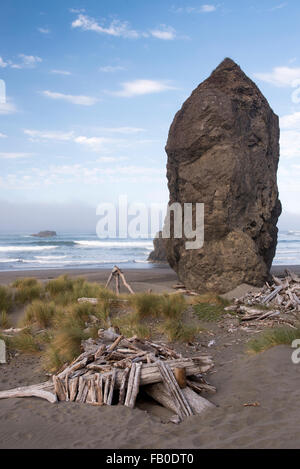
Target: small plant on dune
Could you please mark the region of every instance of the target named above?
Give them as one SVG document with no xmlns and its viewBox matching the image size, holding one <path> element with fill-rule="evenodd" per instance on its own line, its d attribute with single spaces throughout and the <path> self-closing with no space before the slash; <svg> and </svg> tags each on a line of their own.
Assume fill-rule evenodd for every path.
<svg viewBox="0 0 300 469">
<path fill-rule="evenodd" d="M 187 307 L 187 304 L 185 299 L 183 295 L 179 294 L 174 294 L 176 295 L 163 295 L 160 299 L 160 309 L 159 307 L 160 312 L 163 316 L 167 318 L 172 319 L 180 318 Z"/>
<path fill-rule="evenodd" d="M 213 293 L 205 293 L 207 294 L 200 295 L 192 299 L 192 303 L 194 307 L 195 314 L 196 314 L 199 320 L 207 322 L 220 320 L 226 314 L 233 314 L 235 313 L 225 312 L 225 307 L 231 305 L 229 301 Z"/>
<path fill-rule="evenodd" d="M 137 312 L 133 312 L 113 319 L 112 323 L 114 327 L 117 327 L 120 331 L 120 333 L 126 337 L 130 337 L 137 336 L 142 339 L 149 339 L 151 336 L 151 332 L 150 327 L 142 323 L 141 322 L 141 318 Z"/>
<path fill-rule="evenodd" d="M 58 330 L 54 332 L 53 338 L 46 348 L 43 358 L 43 364 L 46 370 L 52 372 L 58 371 L 65 363 L 69 363 L 81 353 L 81 341 L 86 339 L 90 336 L 85 332 L 77 324 L 73 324 L 72 321 L 65 321 L 62 327 Z"/>
<path fill-rule="evenodd" d="M 5 312 L 7 311 L 2 311 L 0 315 L 0 328 L 4 329 L 9 327 L 10 325 L 7 313 Z"/>
<path fill-rule="evenodd" d="M 27 353 L 31 354 L 32 353 L 36 353 L 40 351 L 40 347 L 35 337 L 30 330 L 30 329 L 21 332 L 13 337 L 9 337 L 9 348 L 26 354 Z"/>
<path fill-rule="evenodd" d="M 9 288 L 4 286 L 0 286 L 0 311 L 6 312 L 6 313 L 10 311 L 12 307 L 13 303 L 12 298 L 12 294 Z"/>
<path fill-rule="evenodd" d="M 72 291 L 73 289 L 73 282 L 74 282 L 71 278 L 66 275 L 64 275 L 52 280 L 47 283 L 45 288 L 48 293 L 52 296 L 56 296 L 60 293 L 64 293 L 68 291 Z"/>
<path fill-rule="evenodd" d="M 262 333 L 254 339 L 250 340 L 247 346 L 248 353 L 253 354 L 263 352 L 275 346 L 282 345 L 291 345 L 293 341 L 300 338 L 300 326 L 298 326 L 296 330 L 289 327 L 277 327 L 273 329 L 268 330 Z"/>
<path fill-rule="evenodd" d="M 31 325 L 35 325 L 40 328 L 44 329 L 49 328 L 52 324 L 53 319 L 56 313 L 56 307 L 54 302 L 47 303 L 39 300 L 35 300 L 26 308 L 25 313 L 25 317 L 22 323 L 26 326 Z"/>
<path fill-rule="evenodd" d="M 130 297 L 130 301 L 136 310 L 140 318 L 155 317 L 159 316 L 161 307 L 161 296 L 147 293 L 139 293 Z"/>
<path fill-rule="evenodd" d="M 171 319 L 167 319 L 160 327 L 160 331 L 167 337 L 170 342 L 179 342 L 186 343 L 193 342 L 200 331 L 200 328 L 184 324 L 182 320 L 175 321 Z"/>
<path fill-rule="evenodd" d="M 15 302 L 20 305 L 24 305 L 25 304 L 33 301 L 33 300 L 42 298 L 44 293 L 44 288 L 42 284 L 35 279 L 27 278 L 22 279 L 18 279 L 13 283 L 13 287 L 16 288 L 15 298 Z"/>
<path fill-rule="evenodd" d="M 37 279 L 27 277 L 29 278 L 25 278 L 17 279 L 13 282 L 12 287 L 15 288 L 22 288 L 33 287 L 37 285 L 38 285 L 38 283 Z"/>
</svg>

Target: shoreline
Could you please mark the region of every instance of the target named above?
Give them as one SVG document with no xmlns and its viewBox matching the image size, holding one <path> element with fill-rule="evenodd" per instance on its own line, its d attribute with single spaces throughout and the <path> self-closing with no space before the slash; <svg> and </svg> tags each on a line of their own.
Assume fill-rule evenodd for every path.
<svg viewBox="0 0 300 469">
<path fill-rule="evenodd" d="M 34 277 L 43 281 L 50 280 L 61 275 L 68 275 L 72 277 L 84 277 L 89 281 L 96 281 L 105 282 L 111 272 L 111 268 L 104 267 L 102 268 L 85 269 L 83 268 L 63 268 L 24 270 L 16 270 L 0 271 L 0 284 L 6 285 L 17 279 L 27 277 Z M 178 281 L 177 275 L 166 263 L 155 263 L 146 268 L 127 268 L 121 267 L 121 269 L 125 274 L 129 281 L 136 282 L 148 282 L 149 280 L 157 282 L 166 281 L 166 282 L 170 281 L 174 282 Z M 290 270 L 300 276 L 300 265 L 276 265 L 271 268 L 271 273 L 276 276 L 284 276 L 286 269 Z"/>
</svg>

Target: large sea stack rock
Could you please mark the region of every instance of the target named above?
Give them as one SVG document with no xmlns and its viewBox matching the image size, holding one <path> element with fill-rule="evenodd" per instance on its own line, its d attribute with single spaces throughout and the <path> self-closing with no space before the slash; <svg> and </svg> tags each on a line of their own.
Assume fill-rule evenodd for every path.
<svg viewBox="0 0 300 469">
<path fill-rule="evenodd" d="M 276 226 L 281 212 L 281 204 L 278 198 L 277 173 L 279 158 L 279 120 L 258 88 L 232 59 L 225 59 L 205 82 L 199 85 L 177 114 L 170 129 L 166 150 L 168 155 L 167 175 L 169 183 L 170 203 L 205 203 L 205 246 L 199 250 L 185 250 L 185 239 L 170 239 L 165 243 L 168 261 L 186 287 L 200 292 L 212 290 L 222 293 L 230 290 L 243 283 L 261 287 L 268 277 L 276 249 L 278 231 Z"/>
</svg>

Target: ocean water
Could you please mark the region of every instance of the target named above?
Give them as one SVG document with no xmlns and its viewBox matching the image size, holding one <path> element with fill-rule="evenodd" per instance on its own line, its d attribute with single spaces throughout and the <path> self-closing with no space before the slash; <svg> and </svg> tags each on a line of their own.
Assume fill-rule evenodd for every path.
<svg viewBox="0 0 300 469">
<path fill-rule="evenodd" d="M 21 270 L 72 268 L 112 268 L 115 264 L 125 268 L 148 268 L 153 266 L 146 261 L 153 247 L 153 241 L 148 239 L 144 240 L 99 240 L 95 234 L 61 234 L 53 238 L 36 238 L 26 234 L 0 235 L 0 271 Z M 274 265 L 300 265 L 300 231 L 280 232 L 276 256 L 274 260 Z"/>
</svg>

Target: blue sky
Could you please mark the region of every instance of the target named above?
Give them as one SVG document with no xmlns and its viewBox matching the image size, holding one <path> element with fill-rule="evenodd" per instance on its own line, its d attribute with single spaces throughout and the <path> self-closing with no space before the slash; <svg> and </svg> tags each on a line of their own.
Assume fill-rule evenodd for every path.
<svg viewBox="0 0 300 469">
<path fill-rule="evenodd" d="M 299 198 L 300 194 L 300 77 L 299 30 L 300 2 L 296 0 L 211 1 L 147 0 L 88 0 L 84 1 L 32 0 L 2 0 L 0 20 L 0 78 L 6 82 L 7 100 L 0 105 L 0 199 L 2 208 L 10 207 L 10 216 L 13 210 L 32 211 L 35 203 L 40 207 L 88 205 L 93 209 L 101 202 L 116 201 L 119 194 L 127 194 L 131 202 L 168 202 L 168 193 L 165 175 L 166 157 L 164 150 L 169 127 L 176 112 L 195 87 L 208 76 L 224 57 L 232 57 L 258 85 L 281 120 L 281 159 L 279 175 L 280 192 L 285 212 L 300 214 Z"/>
</svg>

